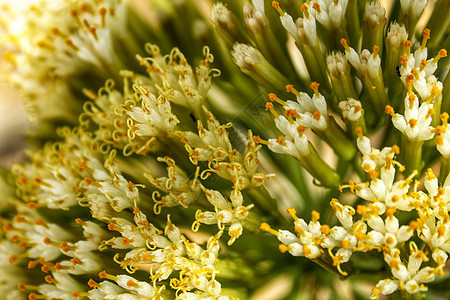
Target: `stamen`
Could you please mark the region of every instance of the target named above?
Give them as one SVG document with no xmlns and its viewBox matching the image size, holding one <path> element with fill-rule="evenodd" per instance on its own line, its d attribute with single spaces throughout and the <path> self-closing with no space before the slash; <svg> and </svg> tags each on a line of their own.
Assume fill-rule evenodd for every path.
<svg viewBox="0 0 450 300">
<path fill-rule="evenodd" d="M 386 105 L 385 109 L 385 113 L 391 115 L 391 117 L 395 118 L 397 117 L 396 115 L 393 107 L 389 105 Z"/>
<path fill-rule="evenodd" d="M 102 7 L 99 9 L 99 13 L 101 17 L 101 26 L 104 27 L 105 27 L 105 18 L 107 11 L 108 10 L 104 7 Z"/>
<path fill-rule="evenodd" d="M 294 117 L 298 115 L 295 109 L 288 109 L 285 111 L 285 115 L 288 119 L 290 123 L 290 124 L 294 124 L 294 121 L 292 117 Z"/>
<path fill-rule="evenodd" d="M 262 139 L 258 136 L 253 136 L 253 141 L 258 144 L 270 145 L 271 144 L 267 141 Z"/>
<path fill-rule="evenodd" d="M 280 16 L 284 16 L 285 13 L 283 11 L 280 7 L 279 2 L 275 1 L 274 2 L 273 0 L 272 5 L 277 11 L 280 15 Z"/>
<path fill-rule="evenodd" d="M 260 229 L 264 231 L 272 234 L 278 237 L 279 236 L 279 232 L 271 228 L 269 224 L 265 223 L 261 223 L 260 228 Z"/>
<path fill-rule="evenodd" d="M 380 50 L 378 45 L 374 45 L 373 48 L 373 58 L 376 59 L 378 55 L 379 51 Z"/>
<path fill-rule="evenodd" d="M 42 226 L 47 229 L 51 229 L 50 228 L 45 222 L 42 218 L 38 218 L 35 220 L 35 224 L 39 226 Z"/>
<path fill-rule="evenodd" d="M 409 124 L 411 128 L 414 128 L 417 124 L 418 121 L 416 119 L 412 118 L 411 120 L 410 118 Z"/>
<path fill-rule="evenodd" d="M 279 136 L 276 141 L 278 144 L 285 146 L 286 144 L 281 136 Z"/>
<path fill-rule="evenodd" d="M 284 253 L 290 250 L 290 247 L 287 246 L 283 244 L 280 244 L 278 247 L 280 251 L 280 252 Z"/>
<path fill-rule="evenodd" d="M 423 51 L 425 49 L 427 41 L 428 40 L 430 39 L 430 29 L 426 28 L 423 31 L 423 35 L 422 33 L 423 38 L 421 46 L 421 50 Z"/>
<path fill-rule="evenodd" d="M 318 121 L 319 119 L 320 121 L 321 116 L 320 112 L 316 111 L 313 113 L 313 118 Z"/>
<path fill-rule="evenodd" d="M 447 56 L 447 51 L 445 49 L 441 49 L 433 60 L 432 63 L 433 64 L 437 63 L 439 59 Z"/>
<path fill-rule="evenodd" d="M 346 52 L 350 52 L 350 49 L 347 43 L 347 40 L 343 38 L 340 40 L 340 42 L 343 46 Z"/>
<path fill-rule="evenodd" d="M 427 66 L 428 62 L 426 59 L 422 59 L 420 65 L 420 71 L 421 71 Z"/>
<path fill-rule="evenodd" d="M 449 114 L 446 112 L 445 112 L 441 114 L 440 117 L 441 120 L 445 128 L 447 128 L 448 124 Z"/>
<path fill-rule="evenodd" d="M 413 77 L 417 80 L 418 80 L 420 79 L 419 74 L 416 68 L 412 68 L 411 70 L 411 74 L 415 76 Z"/>
<path fill-rule="evenodd" d="M 35 291 L 39 290 L 39 286 L 34 285 L 30 285 L 23 283 L 18 283 L 17 288 L 22 291 L 29 290 L 37 290 Z"/>
<path fill-rule="evenodd" d="M 300 97 L 301 96 L 299 92 L 292 86 L 294 85 L 289 84 L 287 85 L 286 86 L 286 90 L 287 92 L 291 92 L 298 97 Z"/>
<path fill-rule="evenodd" d="M 363 135 L 363 131 L 361 127 L 357 127 L 355 130 L 355 133 L 360 139 L 362 141 L 364 137 Z M 388 113 L 388 112 L 386 109 L 386 113 Z M 393 111 L 393 109 L 391 106 L 390 109 L 391 107 Z M 387 109 L 387 107 L 385 108 Z"/>
<path fill-rule="evenodd" d="M 95 289 L 99 287 L 100 285 L 94 280 L 93 279 L 89 279 L 88 283 L 89 284 L 87 285 L 93 289 Z"/>
<path fill-rule="evenodd" d="M 65 44 L 74 50 L 77 51 L 80 49 L 78 47 L 74 45 L 72 40 L 70 39 L 66 39 L 65 43 L 67 43 Z"/>
<path fill-rule="evenodd" d="M 401 66 L 402 64 L 405 69 L 407 66 L 408 58 L 407 56 L 400 56 L 400 60 Z"/>
<path fill-rule="evenodd" d="M 304 130 L 305 130 L 304 126 L 300 125 L 297 127 L 297 132 L 298 132 L 300 137 L 304 136 L 303 135 Z"/>
<path fill-rule="evenodd" d="M 294 220 L 296 222 L 299 220 L 297 216 L 296 215 L 296 210 L 293 208 L 288 208 L 286 211 Z"/>
<path fill-rule="evenodd" d="M 320 15 L 321 11 L 320 4 L 318 2 L 314 2 L 312 6 L 313 10 L 314 8 Z"/>
<path fill-rule="evenodd" d="M 98 274 L 101 279 L 102 279 L 106 278 L 113 281 L 118 281 L 119 279 L 118 277 L 110 274 L 106 273 L 106 271 L 103 271 Z"/>
<path fill-rule="evenodd" d="M 316 96 L 316 97 L 320 97 L 320 93 L 319 93 L 318 89 L 320 85 L 320 84 L 316 82 L 312 82 L 310 86 L 313 90 Z"/>
<path fill-rule="evenodd" d="M 266 110 L 270 110 L 273 115 L 277 120 L 279 117 L 278 113 L 273 109 L 273 104 L 271 102 L 267 102 L 265 106 Z"/>
<path fill-rule="evenodd" d="M 410 40 L 406 40 L 408 41 L 405 41 L 404 46 L 406 47 L 407 51 L 407 56 L 409 57 L 411 53 L 411 48 L 412 44 Z"/>
<path fill-rule="evenodd" d="M 311 212 L 312 220 L 314 223 L 318 221 L 320 218 L 320 213 L 314 210 Z"/>
<path fill-rule="evenodd" d="M 306 19 L 309 19 L 310 17 L 308 10 L 308 6 L 305 4 L 304 3 L 301 7 L 301 11 L 303 12 Z"/>
<path fill-rule="evenodd" d="M 90 297 L 91 295 L 87 292 L 82 292 L 74 291 L 72 294 L 72 295 L 74 298 L 83 297 Z"/>
<path fill-rule="evenodd" d="M 284 106 L 287 106 L 287 103 L 276 96 L 276 94 L 272 93 L 270 93 L 269 96 L 269 100 L 273 102 L 274 101 Z"/>
</svg>

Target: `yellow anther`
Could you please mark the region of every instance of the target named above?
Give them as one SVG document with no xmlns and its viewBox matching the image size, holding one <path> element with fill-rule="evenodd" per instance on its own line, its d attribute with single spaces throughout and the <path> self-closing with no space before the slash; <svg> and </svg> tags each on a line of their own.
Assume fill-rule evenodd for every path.
<svg viewBox="0 0 450 300">
<path fill-rule="evenodd" d="M 431 91 L 431 95 L 436 96 L 440 94 L 441 92 L 440 88 L 436 86 L 434 86 Z"/>
<path fill-rule="evenodd" d="M 347 40 L 343 38 L 340 40 L 340 42 L 344 48 L 346 50 L 344 51 L 350 52 L 350 49 L 347 43 Z"/>
<path fill-rule="evenodd" d="M 321 225 L 320 230 L 323 234 L 328 235 L 330 234 L 331 230 L 329 226 L 330 225 L 328 225 L 324 224 L 326 225 Z"/>
<path fill-rule="evenodd" d="M 410 119 L 409 124 L 411 128 L 414 128 L 417 124 L 418 121 L 415 119 Z"/>
<path fill-rule="evenodd" d="M 301 7 L 301 11 L 303 12 L 306 19 L 310 19 L 309 18 L 308 6 L 305 4 L 304 3 Z"/>
<path fill-rule="evenodd" d="M 316 10 L 319 14 L 321 13 L 320 4 L 318 2 L 314 2 L 312 6 L 312 8 Z"/>
<path fill-rule="evenodd" d="M 301 96 L 299 92 L 292 86 L 294 85 L 289 84 L 284 87 L 286 87 L 286 91 L 289 92 L 291 92 L 298 97 L 300 97 Z"/>
<path fill-rule="evenodd" d="M 267 110 L 270 110 L 274 117 L 278 119 L 279 117 L 278 113 L 274 110 L 273 105 L 271 102 L 267 102 L 265 106 L 266 111 Z"/>
<path fill-rule="evenodd" d="M 285 146 L 286 144 L 284 140 L 281 136 L 279 136 L 276 141 L 278 144 Z"/>
<path fill-rule="evenodd" d="M 269 99 L 272 103 L 274 101 L 284 106 L 288 105 L 287 104 L 287 103 L 276 96 L 276 94 L 272 93 L 268 94 L 269 95 Z"/>
<path fill-rule="evenodd" d="M 387 217 L 393 217 L 396 211 L 396 208 L 395 207 L 391 207 L 387 209 L 385 213 Z M 396 194 L 397 198 L 399 197 Z"/>
<path fill-rule="evenodd" d="M 321 116 L 320 112 L 316 111 L 313 113 L 313 118 L 316 120 L 320 120 Z"/>
<path fill-rule="evenodd" d="M 262 139 L 258 136 L 253 136 L 253 142 L 254 142 L 258 144 L 263 144 L 268 145 L 271 144 L 267 141 Z"/>
<path fill-rule="evenodd" d="M 385 109 L 385 113 L 391 115 L 393 117 L 395 116 L 395 112 L 393 107 L 389 105 L 386 105 Z"/>
<path fill-rule="evenodd" d="M 406 68 L 408 60 L 408 57 L 406 56 L 400 56 L 400 64 L 404 66 Z"/>
<path fill-rule="evenodd" d="M 407 54 L 408 58 L 411 53 L 410 50 L 411 52 L 411 48 L 412 44 L 410 40 L 406 40 L 408 41 L 405 41 L 404 45 L 407 49 Z"/>
<path fill-rule="evenodd" d="M 320 218 L 320 216 L 319 212 L 318 212 L 314 210 L 313 210 L 311 214 L 312 216 L 312 220 L 313 222 L 317 222 Z"/>
<path fill-rule="evenodd" d="M 289 251 L 289 247 L 283 244 L 280 244 L 278 248 L 279 248 L 280 252 L 284 253 L 288 251 Z"/>
<path fill-rule="evenodd" d="M 350 242 L 347 240 L 343 240 L 341 244 L 343 249 L 348 249 L 350 246 Z"/>
<path fill-rule="evenodd" d="M 437 63 L 437 62 L 439 59 L 447 56 L 447 51 L 445 49 L 441 49 L 433 60 L 432 63 L 433 64 Z"/>
<path fill-rule="evenodd" d="M 281 8 L 280 7 L 279 2 L 275 1 L 274 2 L 273 0 L 272 5 L 277 11 L 280 15 L 281 16 L 283 16 L 285 14 Z"/>
<path fill-rule="evenodd" d="M 443 125 L 446 125 L 449 118 L 449 114 L 447 112 L 443 112 L 440 116 L 441 121 L 445 124 Z"/>
<path fill-rule="evenodd" d="M 380 49 L 378 45 L 374 45 L 373 48 L 373 58 L 376 58 L 378 55 Z"/>
<path fill-rule="evenodd" d="M 311 251 L 312 252 L 310 248 L 306 245 L 303 245 L 303 252 L 304 256 L 308 256 L 311 255 Z"/>
<path fill-rule="evenodd" d="M 375 181 L 377 180 L 379 173 L 375 170 L 370 170 L 369 173 L 370 178 Z"/>
<path fill-rule="evenodd" d="M 118 281 L 119 279 L 118 277 L 110 274 L 106 273 L 106 271 L 103 271 L 98 274 L 101 279 L 102 279 L 106 278 L 113 281 Z"/>
<path fill-rule="evenodd" d="M 393 259 L 389 264 L 391 268 L 396 269 L 400 268 L 399 267 L 399 262 L 397 260 Z"/>
<path fill-rule="evenodd" d="M 363 137 L 363 131 L 361 127 L 357 127 L 355 130 L 355 133 L 362 141 Z"/>
<path fill-rule="evenodd" d="M 423 38 L 421 46 L 421 49 L 424 50 L 426 46 L 427 40 L 431 39 L 430 38 L 430 29 L 426 28 L 424 29 L 422 34 Z"/>
<path fill-rule="evenodd" d="M 319 91 L 318 90 L 318 89 L 320 85 L 320 84 L 316 82 L 312 82 L 310 86 L 313 90 L 316 96 L 319 97 L 320 95 Z"/>
<path fill-rule="evenodd" d="M 272 234 L 278 237 L 279 236 L 279 232 L 271 228 L 270 225 L 264 222 L 262 224 L 261 222 L 260 229 L 264 231 Z"/>
</svg>

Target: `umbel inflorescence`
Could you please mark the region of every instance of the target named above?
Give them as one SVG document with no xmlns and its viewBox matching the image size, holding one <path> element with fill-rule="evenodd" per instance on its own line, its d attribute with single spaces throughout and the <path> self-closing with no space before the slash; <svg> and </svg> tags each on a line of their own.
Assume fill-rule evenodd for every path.
<svg viewBox="0 0 450 300">
<path fill-rule="evenodd" d="M 2 200 L 0 204 L 0 293 L 7 299 L 312 299 L 325 296 L 329 299 L 378 299 L 383 297 L 418 299 L 426 294 L 437 299 L 448 297 L 450 238 L 450 137 L 447 130 L 450 106 L 447 50 L 450 46 L 450 3 L 446 0 L 428 1 L 265 1 L 261 0 L 220 2 L 139 0 L 39 1 L 16 10 L 3 0 L 0 9 L 1 43 L 5 50 L 2 68 L 5 79 L 19 89 L 32 121 L 28 159 L 2 172 Z M 275 283 L 280 276 L 287 284 L 280 289 Z"/>
</svg>

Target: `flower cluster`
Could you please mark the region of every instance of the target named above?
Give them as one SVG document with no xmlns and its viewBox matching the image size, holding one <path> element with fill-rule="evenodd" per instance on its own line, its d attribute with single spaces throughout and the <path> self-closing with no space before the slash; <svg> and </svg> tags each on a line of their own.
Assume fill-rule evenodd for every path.
<svg viewBox="0 0 450 300">
<path fill-rule="evenodd" d="M 266 1 L 196 1 L 111 0 L 55 1 L 41 0 L 16 8 L 5 0 L 0 0 L 0 45 L 6 52 L 0 66 L 4 78 L 19 90 L 32 122 L 26 159 L 0 171 L 1 202 L 0 207 L 0 291 L 5 299 L 133 299 L 227 300 L 246 299 L 334 299 L 344 291 L 347 299 L 369 298 L 419 299 L 426 293 L 435 300 L 448 297 L 450 238 L 450 132 L 448 128 L 450 105 L 450 75 L 446 49 L 450 48 L 450 11 L 447 0 L 371 1 L 342 0 Z M 280 279 L 287 285 L 277 290 Z"/>
</svg>

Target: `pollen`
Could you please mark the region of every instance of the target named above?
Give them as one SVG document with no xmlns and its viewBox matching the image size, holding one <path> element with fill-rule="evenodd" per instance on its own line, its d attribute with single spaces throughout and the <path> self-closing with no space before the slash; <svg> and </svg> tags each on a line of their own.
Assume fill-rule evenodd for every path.
<svg viewBox="0 0 450 300">
<path fill-rule="evenodd" d="M 431 90 L 431 94 L 434 96 L 439 95 L 441 92 L 442 91 L 438 88 L 440 87 L 434 86 Z"/>
<path fill-rule="evenodd" d="M 320 215 L 319 212 L 315 211 L 314 209 L 311 213 L 313 223 L 314 222 L 315 222 L 319 220 L 320 219 Z"/>
<path fill-rule="evenodd" d="M 358 214 L 363 216 L 364 215 L 367 213 L 367 207 L 363 205 L 357 205 L 357 210 L 356 210 Z"/>
<path fill-rule="evenodd" d="M 320 4 L 316 2 L 314 2 L 312 6 L 313 10 L 314 8 L 318 13 L 322 13 L 321 12 Z"/>
<path fill-rule="evenodd" d="M 393 217 L 396 211 L 396 208 L 395 207 L 391 207 L 387 209 L 385 213 L 387 215 L 385 216 L 392 217 Z M 397 197 L 397 202 L 398 200 L 398 196 L 396 195 L 392 198 Z"/>
<path fill-rule="evenodd" d="M 340 42 L 344 48 L 347 52 L 350 52 L 350 49 L 347 43 L 347 40 L 343 38 L 340 40 Z"/>
<path fill-rule="evenodd" d="M 378 45 L 374 45 L 373 48 L 373 57 L 375 58 L 377 57 L 380 50 L 379 46 Z"/>
<path fill-rule="evenodd" d="M 388 105 L 386 105 L 385 109 L 385 113 L 388 114 L 392 116 L 394 114 L 395 114 L 394 108 L 392 106 Z"/>
<path fill-rule="evenodd" d="M 288 251 L 289 251 L 289 247 L 283 244 L 281 244 L 277 247 L 279 248 L 280 252 L 284 253 Z"/>
<path fill-rule="evenodd" d="M 396 269 L 400 268 L 399 267 L 399 262 L 397 260 L 393 259 L 389 264 L 391 268 Z"/>
<path fill-rule="evenodd" d="M 308 7 L 306 4 L 302 4 L 301 9 L 301 10 L 304 14 L 305 18 L 308 19 L 310 18 L 309 14 Z"/>
<path fill-rule="evenodd" d="M 321 116 L 320 112 L 316 111 L 313 113 L 313 118 L 316 120 L 320 120 Z"/>
<path fill-rule="evenodd" d="M 325 224 L 326 225 L 321 225 L 320 229 L 321 233 L 325 234 L 327 236 L 330 234 L 331 230 L 329 226 Z"/>
<path fill-rule="evenodd" d="M 286 144 L 281 136 L 279 136 L 276 141 L 278 144 L 282 145 L 286 145 Z"/>
<path fill-rule="evenodd" d="M 273 102 L 273 100 L 274 102 L 277 98 L 276 94 L 272 93 L 268 94 L 269 96 L 269 100 Z"/>
<path fill-rule="evenodd" d="M 406 67 L 406 65 L 408 61 L 408 57 L 406 56 L 401 56 L 400 59 L 400 63 Z"/>
<path fill-rule="evenodd" d="M 297 114 L 296 110 L 294 109 L 287 109 L 285 112 L 285 116 L 289 118 L 295 117 Z"/>
<path fill-rule="evenodd" d="M 350 242 L 347 240 L 343 240 L 341 244 L 342 246 L 342 248 L 347 249 L 350 247 Z"/>
<path fill-rule="evenodd" d="M 418 121 L 415 119 L 410 119 L 409 124 L 411 128 L 413 128 L 417 125 Z"/>
<path fill-rule="evenodd" d="M 261 222 L 260 229 L 264 231 L 272 234 L 278 237 L 279 236 L 279 232 L 271 228 L 270 225 L 264 222 L 262 224 Z"/>
<path fill-rule="evenodd" d="M 272 1 L 272 5 L 277 11 L 280 15 L 281 16 L 285 15 L 284 14 L 283 10 L 280 7 L 280 6 L 279 2 L 275 1 Z"/>
</svg>

